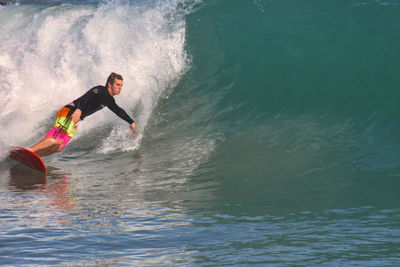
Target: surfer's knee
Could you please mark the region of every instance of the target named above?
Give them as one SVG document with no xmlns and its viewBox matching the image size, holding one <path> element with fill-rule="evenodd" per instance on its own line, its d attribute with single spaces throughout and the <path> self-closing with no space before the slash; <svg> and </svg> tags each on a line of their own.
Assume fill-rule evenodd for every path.
<svg viewBox="0 0 400 267">
<path fill-rule="evenodd" d="M 56 139 L 50 138 L 49 139 L 49 140 L 51 143 L 50 149 L 52 150 L 52 153 L 57 152 L 59 152 L 63 150 L 64 146 L 62 141 Z"/>
<path fill-rule="evenodd" d="M 55 147 L 55 149 L 56 147 L 55 152 L 59 152 L 63 150 L 64 149 L 64 145 L 62 141 L 58 140 L 53 141 L 56 143 Z"/>
<path fill-rule="evenodd" d="M 57 148 L 56 152 L 59 152 L 63 150 L 64 148 L 63 144 L 59 144 L 58 148 Z"/>
</svg>

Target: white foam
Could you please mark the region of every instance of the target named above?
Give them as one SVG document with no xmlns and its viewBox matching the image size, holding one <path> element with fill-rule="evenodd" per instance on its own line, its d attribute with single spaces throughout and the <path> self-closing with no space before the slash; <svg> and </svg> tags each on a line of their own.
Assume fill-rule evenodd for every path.
<svg viewBox="0 0 400 267">
<path fill-rule="evenodd" d="M 15 6 L 0 10 L 0 29 L 3 38 L 0 44 L 0 125 L 0 146 L 1 150 L 10 145 L 28 146 L 43 137 L 54 121 L 54 116 L 61 107 L 84 93 L 94 85 L 104 84 L 109 72 L 116 72 L 124 75 L 124 85 L 121 95 L 116 96 L 117 103 L 127 111 L 137 121 L 138 135 L 136 139 L 129 138 L 129 125 L 106 109 L 87 118 L 80 124 L 76 135 L 71 142 L 79 142 L 79 136 L 90 134 L 90 130 L 104 124 L 110 123 L 113 128 L 109 137 L 105 136 L 99 151 L 105 153 L 115 150 L 132 150 L 138 148 L 145 127 L 153 109 L 163 91 L 177 82 L 188 66 L 185 50 L 185 26 L 184 17 L 175 16 L 177 1 L 143 2 L 132 5 L 119 1 L 111 1 L 98 7 L 65 5 L 43 8 L 32 6 Z M 0 158 L 5 157 L 5 153 L 1 152 Z M 141 111 L 133 115 L 134 110 Z"/>
</svg>

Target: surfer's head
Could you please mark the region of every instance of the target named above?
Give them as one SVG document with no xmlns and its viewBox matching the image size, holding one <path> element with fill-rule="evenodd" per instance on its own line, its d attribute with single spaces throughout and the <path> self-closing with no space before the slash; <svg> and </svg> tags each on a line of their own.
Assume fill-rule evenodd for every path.
<svg viewBox="0 0 400 267">
<path fill-rule="evenodd" d="M 120 92 L 122 88 L 123 83 L 123 79 L 121 75 L 113 72 L 109 76 L 106 83 L 106 86 L 111 96 L 118 95 Z"/>
<path fill-rule="evenodd" d="M 117 74 L 113 72 L 112 72 L 107 79 L 106 86 L 107 88 L 108 86 L 108 84 L 113 85 L 115 79 L 117 79 L 123 81 L 123 77 L 119 74 Z"/>
</svg>

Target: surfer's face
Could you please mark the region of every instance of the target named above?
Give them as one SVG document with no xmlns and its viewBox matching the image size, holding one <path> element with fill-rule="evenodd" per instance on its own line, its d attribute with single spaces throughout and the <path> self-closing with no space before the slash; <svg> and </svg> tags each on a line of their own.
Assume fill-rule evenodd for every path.
<svg viewBox="0 0 400 267">
<path fill-rule="evenodd" d="M 121 91 L 123 85 L 123 81 L 118 79 L 114 79 L 114 82 L 111 86 L 109 83 L 110 88 L 110 92 L 113 96 L 115 95 L 119 95 Z"/>
</svg>

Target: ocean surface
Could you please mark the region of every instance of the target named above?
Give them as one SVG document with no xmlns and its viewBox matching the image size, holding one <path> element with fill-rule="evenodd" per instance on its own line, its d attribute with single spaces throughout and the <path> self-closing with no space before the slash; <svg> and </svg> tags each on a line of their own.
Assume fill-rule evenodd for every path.
<svg viewBox="0 0 400 267">
<path fill-rule="evenodd" d="M 0 265 L 121 266 L 400 266 L 400 0 L 137 0 L 83 1 L 19 0 L 0 8 Z M 64 151 L 42 158 L 49 169 L 46 175 L 27 169 L 6 157 L 11 145 L 29 147 L 41 139 L 52 126 L 59 109 L 94 86 L 104 84 L 111 71 L 124 76 L 124 87 L 115 101 L 137 121 L 138 137 L 129 137 L 129 126 L 106 108 L 80 122 L 76 134 Z"/>
</svg>

